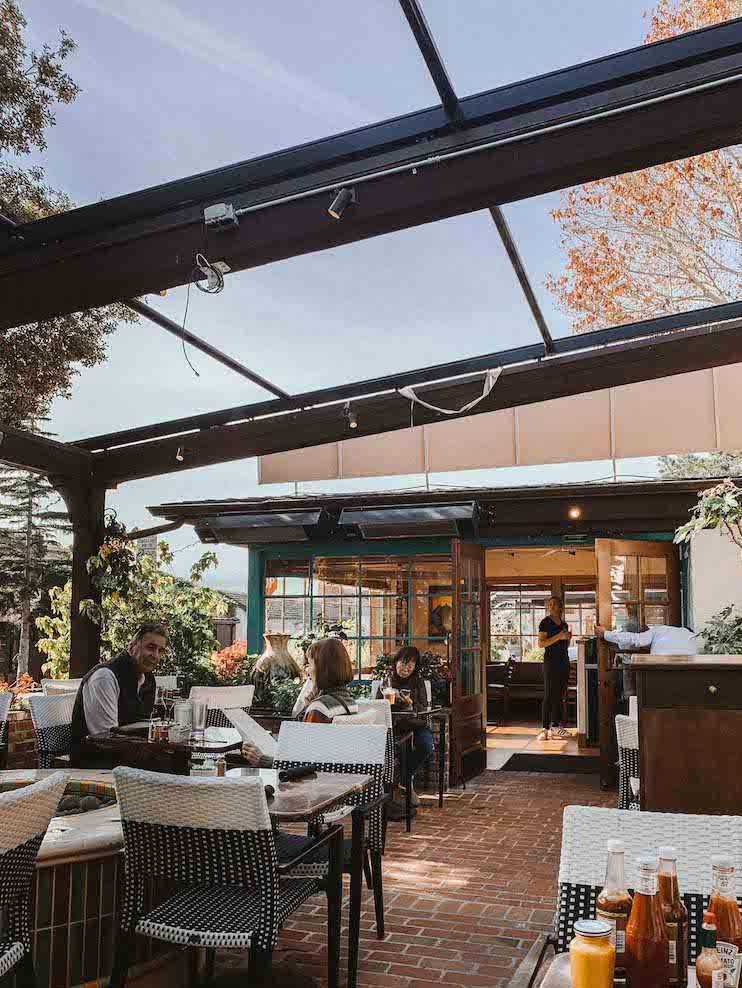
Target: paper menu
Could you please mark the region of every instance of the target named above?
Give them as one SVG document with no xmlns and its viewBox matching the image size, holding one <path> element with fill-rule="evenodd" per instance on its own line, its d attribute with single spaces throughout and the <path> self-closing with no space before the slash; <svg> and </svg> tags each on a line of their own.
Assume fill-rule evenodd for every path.
<svg viewBox="0 0 742 988">
<path fill-rule="evenodd" d="M 248 714 L 241 708 L 224 709 L 223 713 L 239 732 L 243 741 L 252 744 L 263 755 L 273 757 L 277 750 L 277 742 L 270 733 L 263 728 Z"/>
</svg>

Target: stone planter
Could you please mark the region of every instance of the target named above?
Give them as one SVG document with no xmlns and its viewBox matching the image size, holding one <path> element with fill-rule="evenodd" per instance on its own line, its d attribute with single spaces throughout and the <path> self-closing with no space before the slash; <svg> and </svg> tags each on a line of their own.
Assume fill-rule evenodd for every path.
<svg viewBox="0 0 742 988">
<path fill-rule="evenodd" d="M 264 651 L 255 666 L 254 676 L 269 679 L 293 679 L 301 676 L 301 670 L 288 649 L 288 643 L 291 636 L 283 633 L 267 633 L 263 636 L 266 644 Z"/>
</svg>

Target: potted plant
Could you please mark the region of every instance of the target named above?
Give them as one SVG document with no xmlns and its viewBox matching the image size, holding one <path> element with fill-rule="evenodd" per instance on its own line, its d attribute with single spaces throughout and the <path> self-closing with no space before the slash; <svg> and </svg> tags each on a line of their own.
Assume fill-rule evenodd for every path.
<svg viewBox="0 0 742 988">
<path fill-rule="evenodd" d="M 692 509 L 691 518 L 688 522 L 677 529 L 674 538 L 675 543 L 688 543 L 702 530 L 715 529 L 726 533 L 742 552 L 742 490 L 728 477 L 719 484 L 700 492 L 697 505 Z"/>
</svg>

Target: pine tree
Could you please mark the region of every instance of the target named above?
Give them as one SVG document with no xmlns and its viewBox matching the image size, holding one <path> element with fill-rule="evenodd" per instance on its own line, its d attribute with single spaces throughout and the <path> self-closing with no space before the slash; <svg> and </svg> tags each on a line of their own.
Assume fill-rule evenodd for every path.
<svg viewBox="0 0 742 988">
<path fill-rule="evenodd" d="M 45 477 L 8 467 L 0 467 L 0 615 L 12 615 L 20 626 L 20 642 L 17 669 L 18 677 L 28 672 L 29 665 L 32 612 L 38 608 L 50 587 L 64 582 L 70 571 L 69 557 L 58 537 L 71 528 L 60 497 Z"/>
</svg>

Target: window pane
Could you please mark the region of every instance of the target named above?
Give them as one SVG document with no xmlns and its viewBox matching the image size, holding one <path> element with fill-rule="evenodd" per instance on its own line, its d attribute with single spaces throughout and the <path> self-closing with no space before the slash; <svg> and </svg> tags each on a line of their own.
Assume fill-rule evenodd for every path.
<svg viewBox="0 0 742 988">
<path fill-rule="evenodd" d="M 481 684 L 481 668 L 480 653 L 478 649 L 472 649 L 466 648 L 461 650 L 460 659 L 461 690 L 463 695 L 472 695 L 480 692 Z"/>
<path fill-rule="evenodd" d="M 614 556 L 611 563 L 611 586 L 612 600 L 616 602 L 639 601 L 639 589 L 638 560 L 636 556 Z"/>
<path fill-rule="evenodd" d="M 413 558 L 412 565 L 412 578 L 413 594 L 429 594 L 450 596 L 452 592 L 452 562 L 450 557 L 421 556 Z"/>
<path fill-rule="evenodd" d="M 626 605 L 614 605 L 612 609 L 613 617 L 614 630 L 621 631 L 637 632 L 642 630 L 640 619 L 638 604 L 630 604 Z"/>
<path fill-rule="evenodd" d="M 668 591 L 667 558 L 641 557 L 641 582 L 645 602 L 655 604 L 665 604 L 669 602 Z"/>
<path fill-rule="evenodd" d="M 520 636 L 494 636 L 491 642 L 491 661 L 503 661 L 511 658 L 517 661 L 521 658 Z"/>
<path fill-rule="evenodd" d="M 356 596 L 358 592 L 358 560 L 345 557 L 339 558 L 315 558 L 313 568 L 313 594 L 319 596 Z"/>
<path fill-rule="evenodd" d="M 343 624 L 347 634 L 357 635 L 359 625 L 358 598 L 315 598 L 313 602 L 313 610 L 315 627 L 321 624 Z"/>
<path fill-rule="evenodd" d="M 309 562 L 304 560 L 268 560 L 266 564 L 265 577 L 265 597 L 284 595 L 305 596 L 309 594 Z"/>
<path fill-rule="evenodd" d="M 407 595 L 409 586 L 409 560 L 405 558 L 388 557 L 378 558 L 361 559 L 361 583 L 362 593 L 372 593 L 398 595 Z"/>
<path fill-rule="evenodd" d="M 269 633 L 285 633 L 295 636 L 300 635 L 309 630 L 309 598 L 280 599 L 266 600 L 265 621 L 265 631 Z"/>
<path fill-rule="evenodd" d="M 406 597 L 362 597 L 361 602 L 361 636 L 403 638 L 408 634 L 408 613 Z"/>
<path fill-rule="evenodd" d="M 383 654 L 394 654 L 400 648 L 407 643 L 405 639 L 385 639 L 381 640 L 361 639 L 360 644 L 361 666 L 361 675 L 368 676 L 374 671 L 379 656 Z"/>
</svg>

